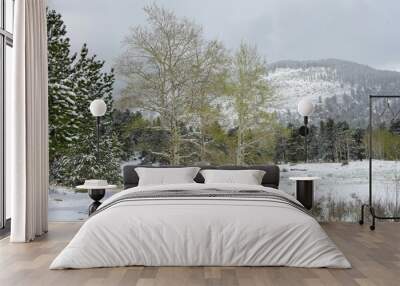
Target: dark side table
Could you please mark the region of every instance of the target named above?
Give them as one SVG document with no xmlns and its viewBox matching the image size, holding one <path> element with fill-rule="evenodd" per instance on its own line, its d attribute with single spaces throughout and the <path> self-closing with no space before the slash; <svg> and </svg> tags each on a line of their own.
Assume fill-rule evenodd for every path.
<svg viewBox="0 0 400 286">
<path fill-rule="evenodd" d="M 296 181 L 296 198 L 306 209 L 311 210 L 313 206 L 314 194 L 313 189 L 314 181 L 321 179 L 318 177 L 289 177 L 289 180 Z"/>
<path fill-rule="evenodd" d="M 89 206 L 88 210 L 89 216 L 94 212 L 97 210 L 97 209 L 101 204 L 100 200 L 105 196 L 105 193 L 106 189 L 112 189 L 116 188 L 116 185 L 95 185 L 86 184 L 75 187 L 78 189 L 86 189 L 88 192 L 89 197 L 93 200 L 93 203 Z"/>
</svg>

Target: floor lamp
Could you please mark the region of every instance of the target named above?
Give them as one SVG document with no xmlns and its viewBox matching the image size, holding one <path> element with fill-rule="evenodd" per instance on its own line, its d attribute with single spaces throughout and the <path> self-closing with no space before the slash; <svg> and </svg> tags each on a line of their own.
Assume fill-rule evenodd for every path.
<svg viewBox="0 0 400 286">
<path fill-rule="evenodd" d="M 304 126 L 303 126 L 299 129 L 299 133 L 304 136 L 305 152 L 305 162 L 309 161 L 308 160 L 308 148 L 307 135 L 309 134 L 309 130 L 307 126 L 308 124 L 308 118 L 312 113 L 314 110 L 314 106 L 311 100 L 306 98 L 301 100 L 298 104 L 298 111 L 304 118 Z"/>
<path fill-rule="evenodd" d="M 100 161 L 100 152 L 99 148 L 100 132 L 100 117 L 104 115 L 107 110 L 107 106 L 103 99 L 96 99 L 91 102 L 89 109 L 91 113 L 96 119 L 96 136 L 97 140 L 96 145 L 96 159 L 99 167 Z M 89 195 L 94 201 L 89 207 L 89 215 L 96 211 L 96 210 L 101 204 L 100 200 L 104 197 L 105 193 L 105 188 L 91 188 L 87 190 Z M 92 180 L 97 183 L 105 181 L 102 180 Z M 104 183 L 105 186 L 108 183 Z M 85 183 L 86 185 L 86 180 Z"/>
<path fill-rule="evenodd" d="M 100 156 L 99 144 L 100 130 L 100 117 L 104 115 L 107 109 L 107 106 L 103 99 L 96 99 L 91 102 L 89 110 L 94 117 L 96 117 L 96 138 L 97 136 L 96 149 L 97 153 L 96 155 L 97 161 L 99 164 Z"/>
</svg>

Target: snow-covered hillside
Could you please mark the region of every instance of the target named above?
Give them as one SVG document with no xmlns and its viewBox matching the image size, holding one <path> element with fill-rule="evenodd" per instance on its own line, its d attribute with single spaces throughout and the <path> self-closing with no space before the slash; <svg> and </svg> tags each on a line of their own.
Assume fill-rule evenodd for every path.
<svg viewBox="0 0 400 286">
<path fill-rule="evenodd" d="M 339 103 L 343 95 L 351 95 L 352 88 L 350 84 L 341 82 L 339 79 L 330 78 L 330 76 L 335 74 L 335 70 L 331 68 L 317 67 L 318 66 L 305 69 L 301 68 L 291 68 L 287 67 L 277 68 L 271 73 L 268 78 L 274 89 L 276 98 L 275 108 L 280 110 L 284 109 L 295 110 L 299 101 L 304 97 L 308 97 L 317 103 L 322 103 L 327 98 L 337 96 Z"/>
<path fill-rule="evenodd" d="M 314 101 L 317 106 L 313 117 L 320 119 L 333 118 L 339 118 L 347 121 L 353 125 L 365 126 L 368 115 L 368 99 L 370 94 L 400 94 L 400 73 L 393 71 L 378 70 L 365 65 L 334 59 L 325 59 L 327 60 L 305 61 L 282 61 L 274 63 L 269 66 L 269 74 L 268 78 L 275 92 L 276 96 L 274 107 L 284 117 L 288 110 L 293 114 L 297 114 L 296 110 L 298 101 L 305 97 L 309 97 Z M 289 117 L 288 120 L 293 119 Z"/>
</svg>

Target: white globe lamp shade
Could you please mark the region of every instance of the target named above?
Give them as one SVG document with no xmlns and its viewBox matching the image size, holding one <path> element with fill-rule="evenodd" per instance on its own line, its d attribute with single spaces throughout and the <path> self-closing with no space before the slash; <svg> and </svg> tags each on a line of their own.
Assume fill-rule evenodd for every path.
<svg viewBox="0 0 400 286">
<path fill-rule="evenodd" d="M 103 116 L 105 113 L 107 109 L 107 106 L 103 99 L 97 99 L 95 100 L 93 100 L 90 105 L 90 108 L 89 108 L 92 115 L 96 117 Z"/>
<path fill-rule="evenodd" d="M 311 100 L 306 98 L 304 99 L 302 99 L 298 104 L 298 111 L 301 115 L 305 117 L 311 115 L 314 110 L 314 106 Z"/>
</svg>

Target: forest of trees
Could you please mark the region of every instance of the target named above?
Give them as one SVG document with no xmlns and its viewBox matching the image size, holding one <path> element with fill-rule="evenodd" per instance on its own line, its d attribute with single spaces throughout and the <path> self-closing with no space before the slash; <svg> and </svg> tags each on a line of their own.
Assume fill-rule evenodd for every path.
<svg viewBox="0 0 400 286">
<path fill-rule="evenodd" d="M 308 160 L 312 162 L 339 162 L 346 163 L 352 160 L 361 160 L 366 158 L 368 145 L 365 140 L 366 136 L 365 130 L 360 128 L 351 129 L 346 122 L 336 122 L 332 119 L 319 122 L 319 126 L 311 125 L 309 134 L 307 138 L 309 148 L 308 151 Z M 278 142 L 275 154 L 275 162 L 301 162 L 305 160 L 304 145 L 304 137 L 300 135 L 298 126 L 294 126 L 289 123 L 287 133 L 277 139 Z"/>
<path fill-rule="evenodd" d="M 66 27 L 60 14 L 53 10 L 48 10 L 49 90 L 49 126 L 51 183 L 73 186 L 91 178 L 102 178 L 114 183 L 120 182 L 121 163 L 139 159 L 142 163 L 215 165 L 230 164 L 263 164 L 269 162 L 283 163 L 304 161 L 304 138 L 299 133 L 300 121 L 288 124 L 279 122 L 276 115 L 269 110 L 269 105 L 274 99 L 274 92 L 267 80 L 267 63 L 255 47 L 243 42 L 236 51 L 228 51 L 221 42 L 215 40 L 209 41 L 205 39 L 201 28 L 187 19 L 177 18 L 174 14 L 155 5 L 144 7 L 148 25 L 131 28 L 123 44 L 123 50 L 115 63 L 115 72 L 123 81 L 123 90 L 116 98 L 114 89 L 115 77 L 114 70 L 105 71 L 104 62 L 91 53 L 88 46 L 84 43 L 79 53 L 72 53 Z M 347 123 L 328 119 L 310 127 L 308 160 L 315 162 L 343 162 L 365 159 L 367 152 L 366 129 L 352 128 Z M 89 113 L 89 105 L 95 98 L 102 98 L 107 104 L 107 112 L 101 120 L 100 161 L 96 160 L 95 118 Z M 380 138 L 385 138 L 378 147 L 385 144 L 400 146 L 395 134 L 396 124 L 387 128 L 383 126 L 378 130 Z M 390 157 L 383 147 L 378 150 L 383 158 Z"/>
</svg>

